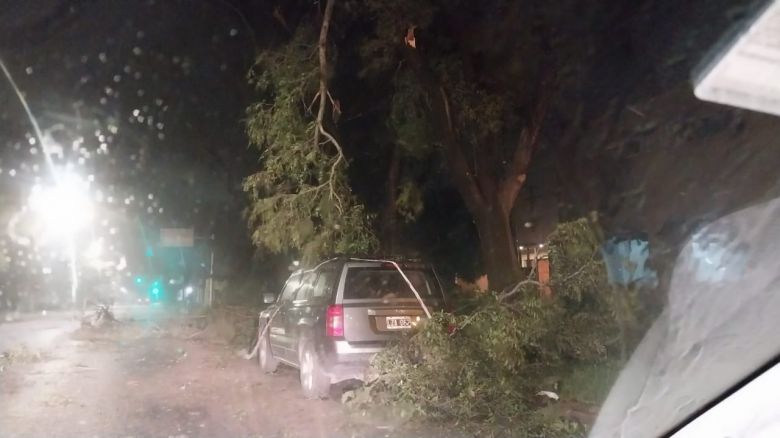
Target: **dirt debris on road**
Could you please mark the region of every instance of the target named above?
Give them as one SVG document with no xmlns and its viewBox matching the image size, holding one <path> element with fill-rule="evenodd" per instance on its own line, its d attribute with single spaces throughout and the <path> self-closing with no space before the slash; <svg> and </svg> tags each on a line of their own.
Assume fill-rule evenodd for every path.
<svg viewBox="0 0 780 438">
<path fill-rule="evenodd" d="M 394 429 L 348 412 L 344 406 L 333 400 L 310 401 L 304 398 L 298 382 L 297 371 L 283 367 L 274 375 L 263 375 L 254 361 L 243 360 L 235 355 L 231 346 L 190 335 L 202 329 L 191 325 L 191 320 L 180 318 L 167 321 L 132 321 L 101 327 L 83 327 L 59 340 L 51 350 L 38 353 L 36 360 L 8 362 L 0 376 L 0 429 L 3 437 L 189 437 L 386 437 Z"/>
</svg>

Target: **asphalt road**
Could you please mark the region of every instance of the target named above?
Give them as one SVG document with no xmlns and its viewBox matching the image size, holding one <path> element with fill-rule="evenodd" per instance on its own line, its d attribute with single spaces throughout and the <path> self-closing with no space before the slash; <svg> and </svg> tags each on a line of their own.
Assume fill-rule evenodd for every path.
<svg viewBox="0 0 780 438">
<path fill-rule="evenodd" d="M 62 340 L 65 336 L 74 331 L 80 326 L 82 311 L 53 311 L 18 315 L 12 321 L 0 322 L 0 353 L 26 349 L 32 351 L 46 350 L 53 347 L 55 343 Z M 125 321 L 153 322 L 160 321 L 175 315 L 173 309 L 154 304 L 124 304 L 114 306 L 112 310 L 117 319 Z"/>
<path fill-rule="evenodd" d="M 41 314 L 21 315 L 18 320 L 0 323 L 0 353 L 13 351 L 24 348 L 31 350 L 39 350 L 51 348 L 55 342 L 79 327 L 80 323 L 76 317 L 76 312 L 49 312 L 45 315 Z"/>
<path fill-rule="evenodd" d="M 192 335 L 204 332 L 189 322 L 193 319 L 165 306 L 117 306 L 116 312 L 122 323 L 99 328 L 85 328 L 66 314 L 48 315 L 0 325 L 4 348 L 25 345 L 34 353 L 0 357 L 0 434 L 3 438 L 148 437 L 188 438 L 203 437 L 344 437 L 433 436 L 428 429 L 421 433 L 401 432 L 397 421 L 367 417 L 350 412 L 336 400 L 308 400 L 303 397 L 296 370 L 282 366 L 273 376 L 261 373 L 256 361 L 241 359 L 233 348 L 215 337 Z"/>
</svg>

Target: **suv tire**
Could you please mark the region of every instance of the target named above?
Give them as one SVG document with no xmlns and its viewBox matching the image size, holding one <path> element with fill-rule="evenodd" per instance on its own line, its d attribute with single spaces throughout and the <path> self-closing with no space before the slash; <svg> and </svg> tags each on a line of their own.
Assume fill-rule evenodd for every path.
<svg viewBox="0 0 780 438">
<path fill-rule="evenodd" d="M 330 378 L 324 373 L 313 343 L 310 339 L 305 339 L 301 341 L 299 349 L 300 379 L 305 398 L 314 399 L 327 398 L 330 390 Z"/>
<path fill-rule="evenodd" d="M 258 354 L 258 360 L 261 370 L 265 373 L 269 374 L 275 372 L 279 364 L 279 361 L 273 357 L 268 332 L 267 332 L 259 339 Z M 259 329 L 258 335 L 263 332 L 264 326 Z"/>
</svg>

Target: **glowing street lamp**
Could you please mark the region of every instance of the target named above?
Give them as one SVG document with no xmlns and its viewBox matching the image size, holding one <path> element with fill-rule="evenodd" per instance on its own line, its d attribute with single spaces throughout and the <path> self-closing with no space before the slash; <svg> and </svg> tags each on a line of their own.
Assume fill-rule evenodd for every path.
<svg viewBox="0 0 780 438">
<path fill-rule="evenodd" d="M 54 186 L 43 186 L 37 185 L 33 186 L 29 201 L 29 207 L 39 218 L 43 226 L 45 234 L 60 238 L 71 238 L 79 231 L 89 224 L 93 216 L 93 206 L 88 194 L 87 183 L 74 174 L 64 174 Z"/>
<path fill-rule="evenodd" d="M 91 222 L 93 215 L 93 206 L 88 194 L 88 183 L 74 174 L 68 173 L 62 173 L 56 180 L 55 184 L 48 186 L 35 185 L 32 189 L 28 202 L 30 210 L 37 216 L 37 222 L 41 225 L 43 238 L 52 237 L 65 241 L 69 245 L 71 276 L 71 298 L 75 304 L 78 287 L 78 278 L 76 266 L 76 235 Z M 100 248 L 96 246 L 88 251 L 92 254 L 99 252 Z"/>
<path fill-rule="evenodd" d="M 85 254 L 88 260 L 94 264 L 99 265 L 100 259 L 103 253 L 103 241 L 101 237 L 92 241 L 87 247 Z"/>
</svg>

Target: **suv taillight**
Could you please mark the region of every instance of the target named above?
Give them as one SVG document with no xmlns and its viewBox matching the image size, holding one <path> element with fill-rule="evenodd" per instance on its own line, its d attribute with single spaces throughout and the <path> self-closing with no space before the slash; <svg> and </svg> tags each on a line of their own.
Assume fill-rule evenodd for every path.
<svg viewBox="0 0 780 438">
<path fill-rule="evenodd" d="M 327 307 L 326 328 L 326 336 L 333 337 L 344 337 L 344 313 L 342 305 L 331 305 Z"/>
</svg>

